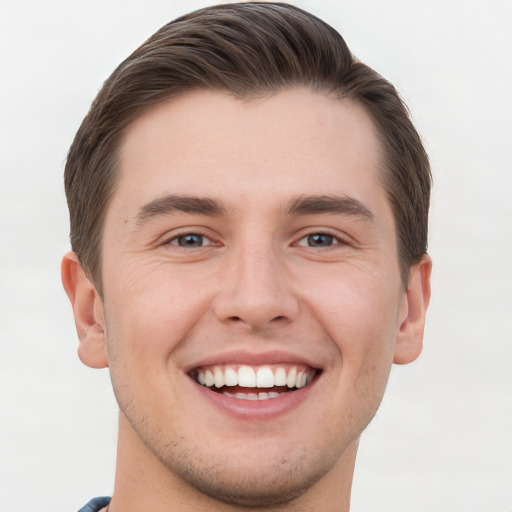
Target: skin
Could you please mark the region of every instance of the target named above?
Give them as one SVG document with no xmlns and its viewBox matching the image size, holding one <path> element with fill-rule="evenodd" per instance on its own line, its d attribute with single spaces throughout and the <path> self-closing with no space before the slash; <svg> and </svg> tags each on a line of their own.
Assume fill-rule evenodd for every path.
<svg viewBox="0 0 512 512">
<path fill-rule="evenodd" d="M 378 177 L 382 157 L 373 124 L 362 107 L 347 100 L 339 101 L 306 89 L 290 89 L 261 100 L 241 101 L 217 92 L 195 92 L 153 107 L 131 125 L 121 145 L 121 177 L 106 214 L 102 246 L 103 298 L 99 296 L 72 252 L 63 258 L 63 282 L 72 303 L 80 341 L 79 354 L 84 364 L 99 368 L 109 366 L 120 411 L 118 461 L 111 512 L 143 510 L 220 511 L 253 509 L 347 511 L 358 439 L 380 404 L 392 362 L 409 363 L 421 352 L 425 314 L 430 294 L 430 260 L 427 255 L 412 269 L 407 291 L 401 284 L 393 216 Z M 224 408 L 187 374 L 208 359 L 218 361 L 306 363 L 317 369 L 317 377 L 294 402 L 274 400 L 275 406 Z M 217 211 L 194 207 L 195 211 L 184 211 L 176 196 L 214 200 Z M 197 234 L 201 246 L 180 247 L 185 234 Z M 296 204 L 306 197 L 319 211 Z M 347 210 L 347 198 L 357 211 Z M 325 195 L 333 200 L 326 207 Z"/>
</svg>

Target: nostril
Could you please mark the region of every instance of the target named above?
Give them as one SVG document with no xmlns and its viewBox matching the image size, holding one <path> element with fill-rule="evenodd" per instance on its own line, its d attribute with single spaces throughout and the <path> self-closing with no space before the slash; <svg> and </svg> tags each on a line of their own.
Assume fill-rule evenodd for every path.
<svg viewBox="0 0 512 512">
<path fill-rule="evenodd" d="M 228 319 L 234 322 L 245 322 L 245 321 L 242 317 L 238 316 L 232 316 Z M 286 320 L 286 316 L 282 315 L 281 315 L 274 317 L 271 321 L 271 322 L 278 321 L 282 321 Z"/>
</svg>

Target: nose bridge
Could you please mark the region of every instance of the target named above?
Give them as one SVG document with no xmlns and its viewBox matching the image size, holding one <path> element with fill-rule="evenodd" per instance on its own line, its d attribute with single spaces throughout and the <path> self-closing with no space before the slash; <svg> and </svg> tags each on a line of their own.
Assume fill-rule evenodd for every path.
<svg viewBox="0 0 512 512">
<path fill-rule="evenodd" d="M 216 312 L 219 319 L 242 322 L 254 329 L 261 328 L 274 321 L 286 319 L 290 320 L 294 318 L 298 311 L 298 304 L 292 290 L 286 267 L 286 257 L 276 246 L 270 235 L 255 237 L 247 236 L 239 241 L 233 249 L 224 269 L 225 273 L 224 285 L 218 298 Z"/>
</svg>

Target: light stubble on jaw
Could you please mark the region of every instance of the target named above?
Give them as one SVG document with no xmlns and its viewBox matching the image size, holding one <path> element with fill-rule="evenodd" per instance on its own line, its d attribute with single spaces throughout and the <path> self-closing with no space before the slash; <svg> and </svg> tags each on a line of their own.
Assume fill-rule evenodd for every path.
<svg viewBox="0 0 512 512">
<path fill-rule="evenodd" d="M 323 477 L 326 471 L 318 471 L 314 474 L 305 475 L 301 468 L 308 468 L 311 473 L 311 469 L 319 464 L 309 460 L 305 452 L 299 460 L 289 461 L 284 458 L 280 461 L 272 464 L 271 473 L 278 475 L 278 479 L 270 483 L 266 478 L 254 473 L 247 474 L 243 481 L 223 481 L 222 475 L 229 460 L 222 464 L 206 466 L 197 461 L 191 464 L 190 460 L 184 461 L 180 465 L 180 478 L 188 485 L 203 495 L 230 506 L 241 507 L 248 510 L 278 510 L 283 509 L 304 495 L 315 484 Z M 160 461 L 166 466 L 168 470 L 176 474 L 175 467 L 159 457 Z M 192 456 L 197 459 L 197 453 Z M 182 458 L 188 458 L 186 454 Z"/>
<path fill-rule="evenodd" d="M 179 434 L 170 440 L 165 432 L 153 430 L 154 425 L 148 417 L 133 418 L 130 412 L 134 410 L 129 403 L 122 405 L 122 401 L 118 401 L 123 415 L 144 445 L 166 470 L 199 496 L 206 497 L 227 505 L 249 510 L 283 510 L 304 495 L 322 478 L 332 469 L 342 455 L 344 450 L 340 450 L 338 457 L 332 455 L 334 451 L 331 446 L 317 449 L 313 455 L 303 445 L 301 454 L 295 453 L 293 457 L 281 456 L 278 462 L 274 462 L 267 470 L 261 469 L 259 473 L 248 471 L 240 479 L 241 471 L 236 472 L 237 480 L 225 480 L 226 471 L 234 467 L 233 461 L 226 456 L 221 458 L 222 462 L 207 461 L 196 446 L 184 449 L 184 440 Z M 272 479 L 263 477 L 263 472 L 274 475 Z"/>
</svg>

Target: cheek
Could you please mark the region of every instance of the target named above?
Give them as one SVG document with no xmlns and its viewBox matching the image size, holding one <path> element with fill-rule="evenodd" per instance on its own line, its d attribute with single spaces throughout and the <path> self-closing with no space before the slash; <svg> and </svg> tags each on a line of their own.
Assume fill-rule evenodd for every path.
<svg viewBox="0 0 512 512">
<path fill-rule="evenodd" d="M 399 280 L 388 280 L 382 271 L 373 273 L 366 268 L 356 272 L 352 267 L 351 272 L 333 273 L 321 280 L 311 279 L 303 283 L 304 287 L 308 292 L 304 299 L 318 324 L 322 325 L 328 336 L 335 344 L 346 367 L 344 371 L 360 373 L 372 371 L 373 366 L 378 373 L 379 367 L 390 365 L 397 333 L 398 314 L 400 303 Z"/>
<path fill-rule="evenodd" d="M 333 403 L 342 404 L 336 409 L 346 411 L 346 414 L 334 418 L 342 432 L 347 426 L 347 422 L 358 427 L 354 431 L 354 436 L 371 421 L 381 402 L 388 379 L 393 359 L 394 347 L 397 334 L 397 319 L 399 304 L 399 294 L 394 287 L 380 277 L 366 275 L 365 277 L 325 280 L 323 286 L 317 286 L 314 296 L 315 300 L 310 309 L 313 313 L 317 322 L 321 324 L 337 353 L 330 362 L 335 380 L 329 400 Z"/>
<path fill-rule="evenodd" d="M 198 285 L 197 276 L 191 275 L 181 272 L 170 272 L 163 264 L 149 267 L 137 266 L 132 272 L 126 272 L 124 279 L 119 279 L 115 282 L 106 283 L 105 305 L 107 328 L 107 339 L 109 351 L 116 360 L 122 357 L 126 364 L 132 363 L 143 370 L 145 365 L 166 365 L 170 355 L 179 343 L 187 337 L 207 311 L 211 293 L 206 287 Z M 108 290 L 113 290 L 112 295 L 108 294 Z"/>
</svg>

